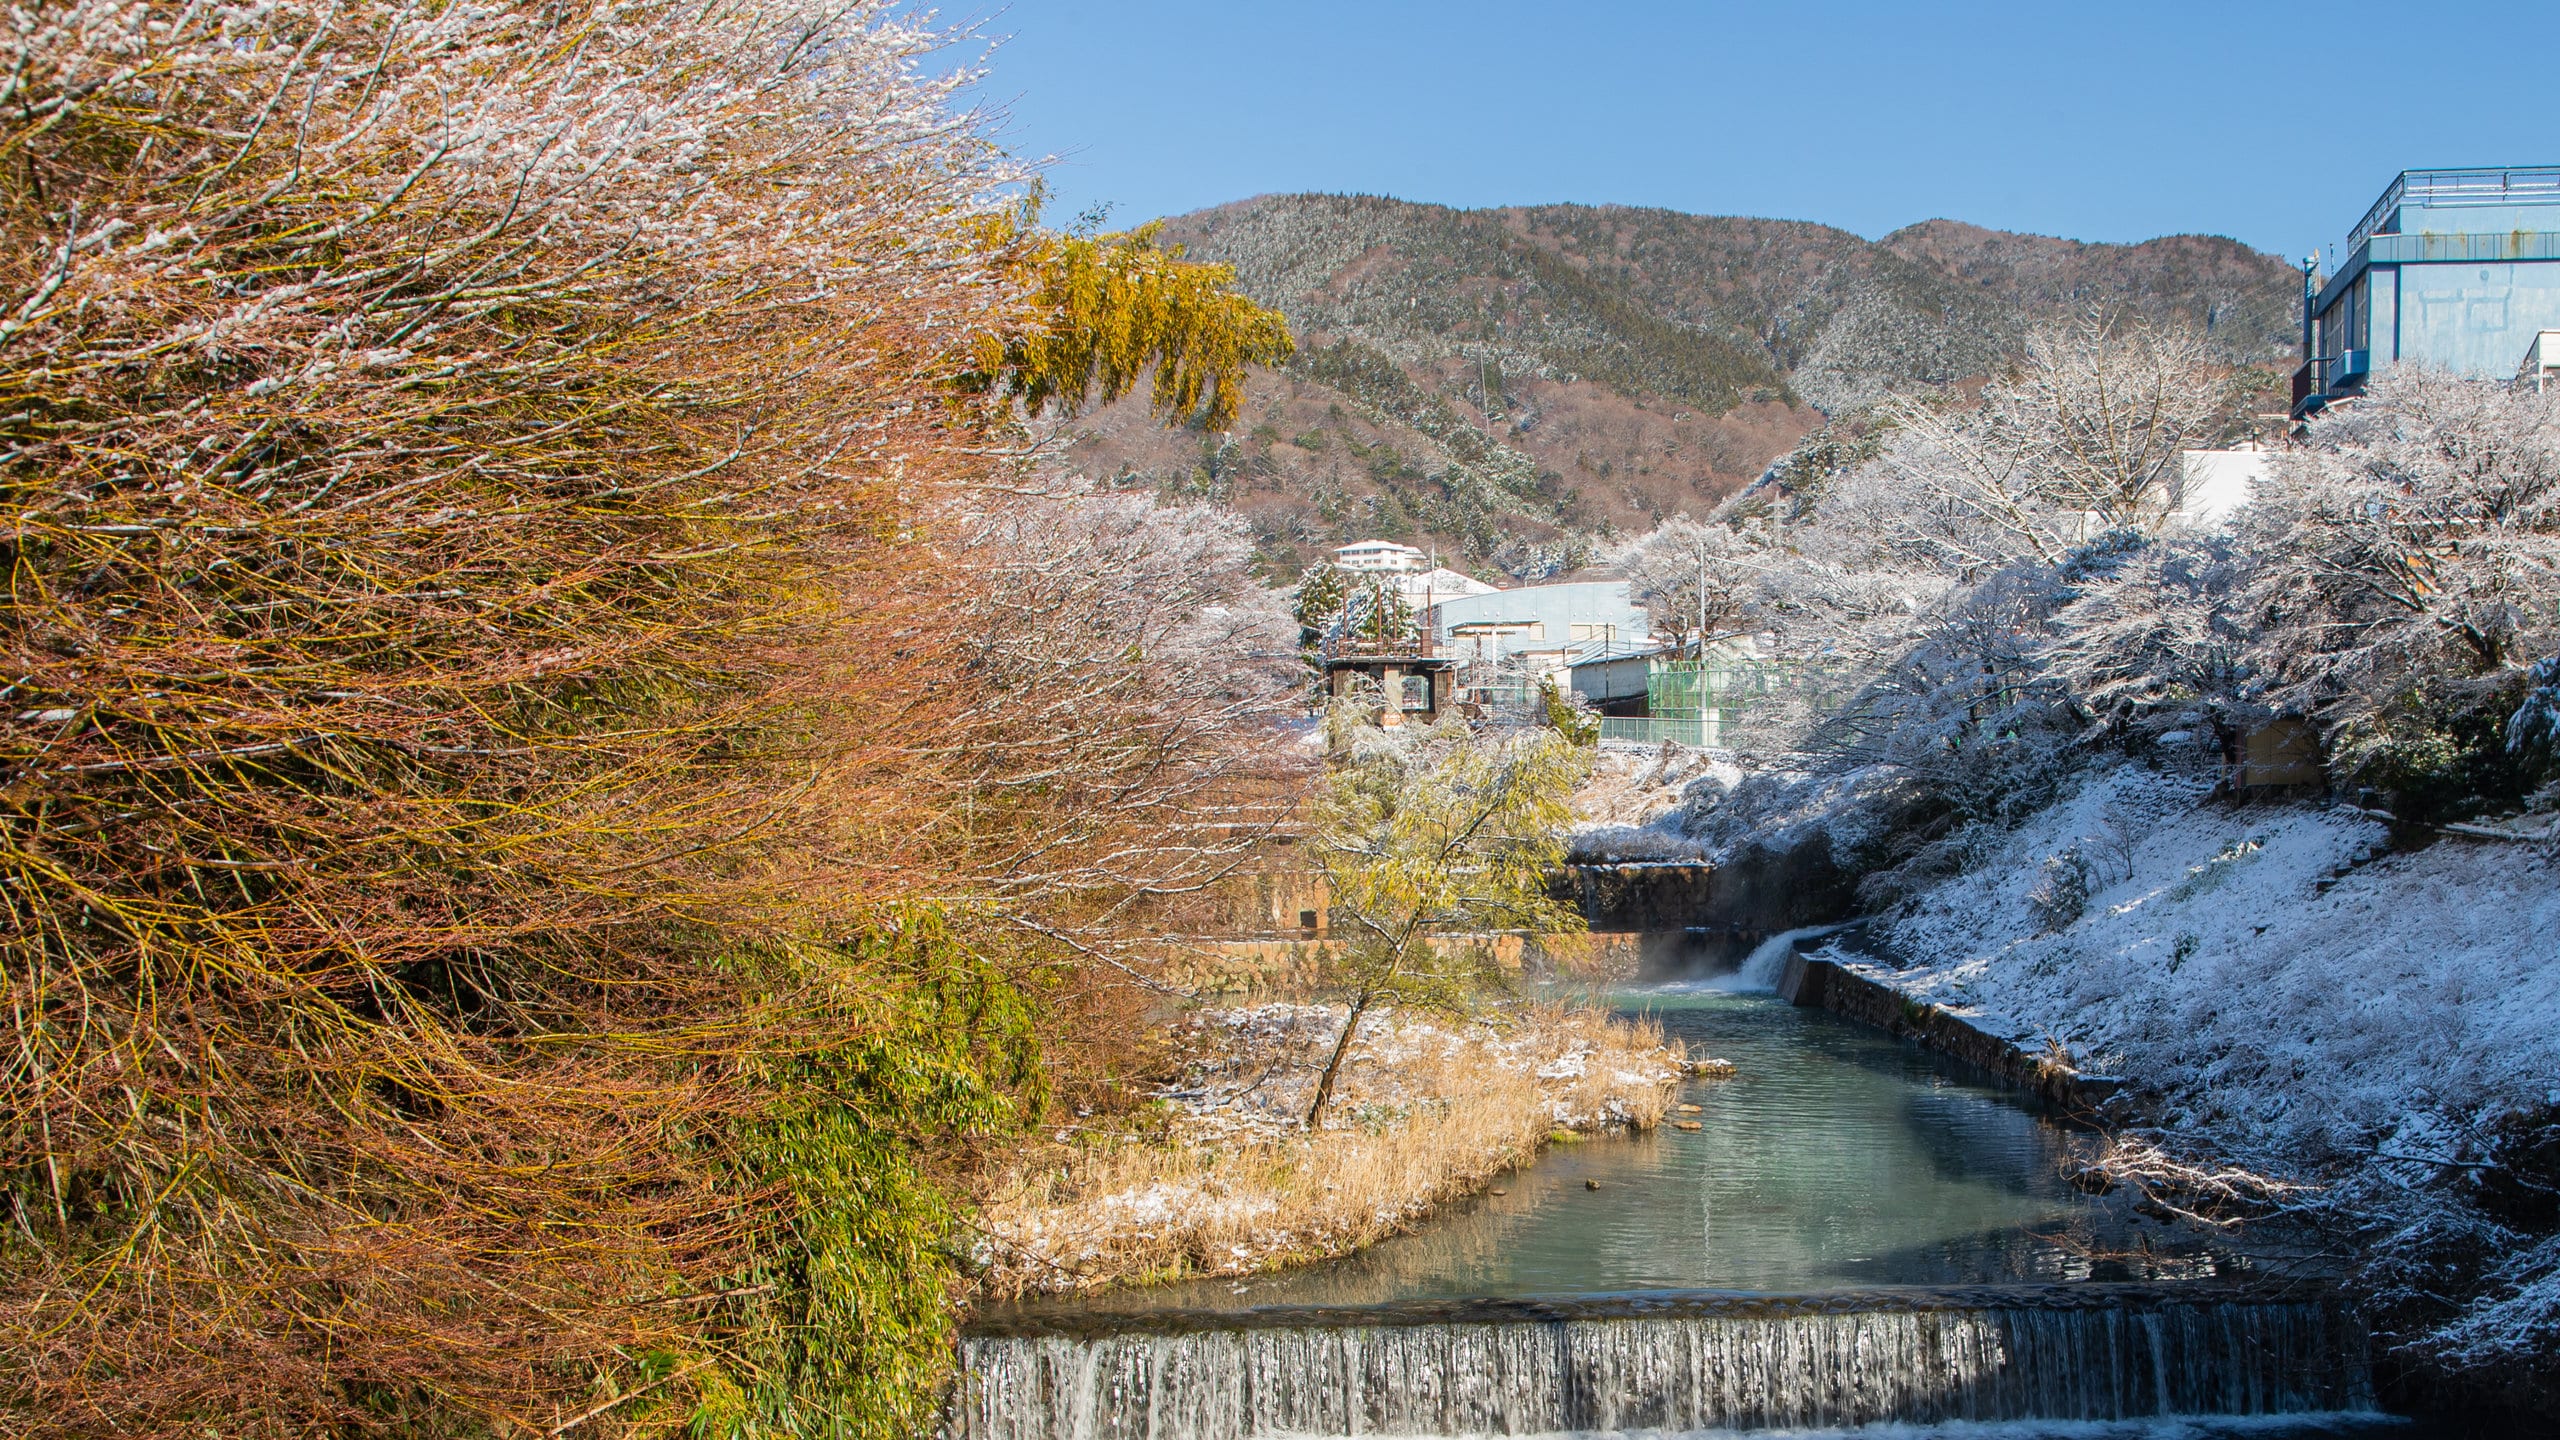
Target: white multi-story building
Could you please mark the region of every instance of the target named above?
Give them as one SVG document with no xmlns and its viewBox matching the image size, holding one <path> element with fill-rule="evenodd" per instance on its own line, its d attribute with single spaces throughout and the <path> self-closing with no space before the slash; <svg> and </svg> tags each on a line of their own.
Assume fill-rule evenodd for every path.
<svg viewBox="0 0 2560 1440">
<path fill-rule="evenodd" d="M 1431 569 L 1430 558 L 1421 549 L 1382 540 L 1368 540 L 1338 547 L 1333 553 L 1333 564 L 1340 569 L 1362 572 L 1417 573 Z"/>
</svg>

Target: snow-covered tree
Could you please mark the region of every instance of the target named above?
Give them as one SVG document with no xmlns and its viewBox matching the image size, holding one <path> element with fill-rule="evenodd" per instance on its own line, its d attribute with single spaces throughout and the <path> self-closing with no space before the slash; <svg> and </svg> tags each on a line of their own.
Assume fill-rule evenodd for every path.
<svg viewBox="0 0 2560 1440">
<path fill-rule="evenodd" d="M 1888 659 L 1862 691 L 1823 726 L 1823 747 L 1854 764 L 1883 765 L 1906 773 L 1960 814 L 1984 818 L 2009 816 L 2052 793 L 2061 749 L 2083 728 L 2068 691 L 2051 673 L 2052 615 L 2068 593 L 2053 569 L 2023 562 L 1951 595 L 1912 620 L 1910 643 Z"/>
<path fill-rule="evenodd" d="M 1978 404 L 1967 409 L 1898 396 L 1883 408 L 1894 429 L 1874 467 L 1891 480 L 1875 518 L 1914 549 L 1978 574 L 2020 557 L 2053 562 L 2089 536 L 2110 529 L 2157 530 L 2170 510 L 2184 451 L 2223 439 L 2230 428 L 2236 392 L 2232 380 L 2201 338 L 2188 331 L 2092 315 L 2031 330 L 2018 369 L 1984 387 Z"/>
<path fill-rule="evenodd" d="M 1129 896 L 1194 887 L 1238 864 L 1279 816 L 1279 797 L 1262 781 L 1275 770 L 1276 719 L 1304 678 L 1284 597 L 1256 581 L 1247 522 L 1230 511 L 1137 495 L 1084 493 L 1071 484 L 1050 495 L 1012 495 L 946 519 L 948 561 L 968 586 L 936 603 L 943 615 L 957 609 L 965 648 L 953 657 L 974 683 L 955 700 L 933 755 L 950 786 L 974 795 L 972 846 L 1005 836 L 980 869 L 990 890 L 1021 898 L 1113 891 Z"/>
<path fill-rule="evenodd" d="M 1726 524 L 1695 521 L 1683 513 L 1620 547 L 1610 559 L 1626 573 L 1631 600 L 1645 610 L 1656 637 L 1675 638 L 1693 653 L 1703 655 L 1709 642 L 1753 629 L 1765 589 L 1762 574 L 1768 564 L 1759 546 Z"/>
<path fill-rule="evenodd" d="M 1310 643 L 1322 637 L 1340 617 L 1358 581 L 1356 575 L 1328 561 L 1321 561 L 1304 569 L 1295 589 L 1293 611 L 1305 639 Z"/>
<path fill-rule="evenodd" d="M 2367 720 L 2416 684 L 2507 681 L 2515 670 L 2560 644 L 2560 401 L 2504 386 L 2405 366 L 2377 378 L 2365 397 L 2333 407 L 2312 424 L 2306 445 L 2280 457 L 2244 518 L 2238 544 L 2251 556 L 2248 617 L 2256 634 L 2248 656 L 2263 674 L 2268 697 L 2336 726 Z"/>
<path fill-rule="evenodd" d="M 2059 571 L 2068 589 L 2052 620 L 2042 660 L 2092 718 L 2120 725 L 2156 720 L 2163 729 L 2192 710 L 2229 718 L 2263 716 L 2264 706 L 2244 699 L 2247 675 L 2241 655 L 2248 638 L 2237 601 L 2248 576 L 2247 562 L 2228 538 L 2150 539 L 2122 530 L 2072 556 Z"/>
</svg>

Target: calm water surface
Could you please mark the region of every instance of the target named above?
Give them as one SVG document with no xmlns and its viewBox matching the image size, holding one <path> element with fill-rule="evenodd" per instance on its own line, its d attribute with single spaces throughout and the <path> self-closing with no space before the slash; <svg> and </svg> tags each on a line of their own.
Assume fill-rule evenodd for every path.
<svg viewBox="0 0 2560 1440">
<path fill-rule="evenodd" d="M 1419 1229 L 1342 1261 L 1248 1281 L 1201 1281 L 1078 1303 L 1078 1309 L 1215 1308 L 1698 1288 L 1798 1292 L 1871 1285 L 2174 1278 L 2204 1275 L 2242 1263 L 2214 1252 L 2193 1232 L 2140 1218 L 2121 1196 L 2094 1200 L 2062 1179 L 2071 1132 L 2024 1094 L 1908 1043 L 1821 1012 L 1699 984 L 1624 992 L 1621 1007 L 1654 1016 L 1692 1051 L 1734 1061 L 1736 1079 L 1685 1083 L 1677 1099 L 1702 1108 L 1673 1116 L 1702 1126 L 1551 1146 L 1537 1162 L 1496 1182 L 1505 1192 L 1456 1205 Z"/>
<path fill-rule="evenodd" d="M 2126 1196 L 2088 1197 L 2063 1180 L 2065 1159 L 2083 1138 L 2026 1095 L 1905 1041 L 1767 996 L 1714 988 L 1726 980 L 1634 990 L 1615 997 L 1624 1010 L 1653 1015 L 1692 1052 L 1734 1061 L 1736 1079 L 1685 1083 L 1677 1099 L 1700 1109 L 1672 1116 L 1701 1126 L 1552 1146 L 1533 1164 L 1496 1182 L 1503 1191 L 1451 1207 L 1416 1231 L 1341 1261 L 1247 1281 L 1203 1281 L 1088 1299 L 1030 1302 L 1033 1311 L 1063 1308 L 1093 1319 L 1155 1309 L 1210 1310 L 1687 1289 L 1796 1293 L 1871 1286 L 2187 1278 L 2299 1264 L 2262 1248 L 2253 1260 L 2216 1247 L 2197 1231 L 2137 1216 Z M 2454 1429 L 2377 1415 L 1882 1426 L 1754 1434 L 1952 1440 L 2440 1440 Z"/>
</svg>

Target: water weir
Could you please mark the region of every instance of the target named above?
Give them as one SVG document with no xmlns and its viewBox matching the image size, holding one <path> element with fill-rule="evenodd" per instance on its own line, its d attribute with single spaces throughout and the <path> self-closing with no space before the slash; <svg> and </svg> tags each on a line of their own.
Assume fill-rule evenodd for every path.
<svg viewBox="0 0 2560 1440">
<path fill-rule="evenodd" d="M 948 1430 L 958 1440 L 1238 1440 L 1251 1436 L 1525 1434 L 1653 1428 L 1732 1429 L 2005 1419 L 2116 1420 L 2162 1415 L 2261 1415 L 2366 1410 L 2372 1404 L 2363 1333 L 2341 1305 L 2319 1294 L 2224 1286 L 2083 1284 L 1851 1291 L 1792 1297 L 1715 1292 L 1658 1292 L 1566 1299 L 1157 1313 L 1114 1321 L 1016 1318 L 979 1325 L 966 1336 Z"/>
</svg>

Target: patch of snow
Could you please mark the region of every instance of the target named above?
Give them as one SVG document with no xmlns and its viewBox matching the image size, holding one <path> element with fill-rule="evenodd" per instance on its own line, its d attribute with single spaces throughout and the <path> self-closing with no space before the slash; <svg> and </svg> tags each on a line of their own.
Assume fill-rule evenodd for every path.
<svg viewBox="0 0 2560 1440">
<path fill-rule="evenodd" d="M 1996 843 L 1972 870 L 1925 887 L 1881 931 L 1903 969 L 1875 973 L 1899 990 L 2033 1048 L 2060 1041 L 2084 1071 L 2127 1075 L 2154 1094 L 2165 1124 L 2250 1167 L 2325 1184 L 2329 1203 L 2385 1228 L 2439 1226 L 2499 1116 L 2553 1103 L 2560 1080 L 2560 866 L 2539 846 L 2450 838 L 2413 852 L 2389 853 L 2386 827 L 2349 807 L 2233 805 L 2208 798 L 2202 782 L 2130 764 L 2096 775 Z M 2490 1301 L 2434 1338 L 2451 1353 L 2492 1354 L 2499 1344 L 2545 1343 L 2560 1333 L 2560 1241 L 2505 1234 L 2475 1214 L 2481 1235 L 2513 1251 Z M 2039 881 L 2067 853 L 2086 868 L 2088 892 L 2075 917 L 2058 917 Z"/>
</svg>

